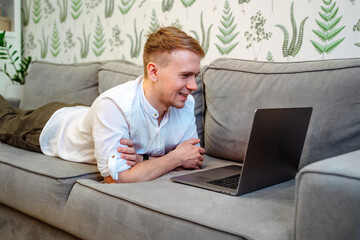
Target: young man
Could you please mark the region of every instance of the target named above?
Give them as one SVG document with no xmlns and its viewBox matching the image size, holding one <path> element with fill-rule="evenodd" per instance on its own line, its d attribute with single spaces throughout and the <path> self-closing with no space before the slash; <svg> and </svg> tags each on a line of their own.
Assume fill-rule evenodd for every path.
<svg viewBox="0 0 360 240">
<path fill-rule="evenodd" d="M 194 98 L 189 94 L 197 89 L 195 79 L 200 70 L 200 61 L 204 57 L 204 53 L 197 41 L 179 29 L 172 27 L 167 27 L 159 30 L 149 36 L 145 45 L 143 58 L 144 66 L 144 75 L 135 80 L 115 87 L 105 92 L 96 99 L 90 108 L 85 106 L 67 106 L 61 103 L 55 103 L 47 105 L 34 111 L 22 112 L 9 108 L 4 101 L 0 102 L 0 140 L 12 145 L 35 151 L 41 151 L 46 155 L 57 156 L 70 161 L 90 163 L 97 163 L 98 168 L 106 183 L 121 182 L 119 183 L 146 181 L 154 179 L 180 167 L 191 169 L 199 169 L 202 165 L 204 149 L 200 147 L 197 137 L 194 113 Z M 28 120 L 31 124 L 18 123 L 20 118 Z M 150 161 L 143 161 L 143 156 L 150 156 Z M 9 132 L 12 128 L 16 133 L 10 137 Z M 22 129 L 25 125 L 31 128 Z"/>
</svg>

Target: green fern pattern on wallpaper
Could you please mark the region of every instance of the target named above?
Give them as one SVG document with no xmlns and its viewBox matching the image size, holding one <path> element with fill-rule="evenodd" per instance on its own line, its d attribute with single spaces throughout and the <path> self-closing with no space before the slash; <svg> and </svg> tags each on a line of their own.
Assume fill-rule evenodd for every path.
<svg viewBox="0 0 360 240">
<path fill-rule="evenodd" d="M 34 0 L 33 5 L 33 9 L 32 14 L 33 12 L 33 18 L 32 18 L 35 24 L 39 23 L 39 22 L 41 19 L 42 15 L 41 12 L 42 14 L 41 1 L 39 0 Z"/>
<path fill-rule="evenodd" d="M 160 28 L 159 21 L 158 21 L 155 9 L 152 10 L 151 22 L 150 20 L 150 25 L 149 29 L 150 33 L 154 33 L 155 32 Z"/>
<path fill-rule="evenodd" d="M 111 18 L 114 12 L 114 0 L 105 0 L 105 18 Z"/>
<path fill-rule="evenodd" d="M 201 46 L 205 54 L 206 55 L 208 51 L 210 43 L 210 37 L 211 29 L 213 25 L 212 23 L 208 28 L 206 33 L 205 30 L 203 20 L 203 12 L 201 12 L 200 21 L 201 30 L 202 34 L 202 38 L 200 42 L 200 39 L 198 33 L 194 30 L 189 31 L 192 32 L 194 34 L 195 38 L 200 44 L 201 41 Z"/>
<path fill-rule="evenodd" d="M 119 4 L 118 7 L 121 13 L 124 15 L 128 13 L 134 4 L 136 0 L 121 0 L 120 2 L 120 6 Z"/>
<path fill-rule="evenodd" d="M 170 12 L 174 4 L 174 0 L 162 0 L 162 11 L 165 12 Z"/>
<path fill-rule="evenodd" d="M 85 23 L 83 26 L 83 39 L 82 39 L 79 37 L 77 38 L 79 41 L 81 45 L 80 54 L 81 58 L 87 58 L 89 51 L 89 46 L 90 34 L 91 36 L 90 32 L 87 36 L 85 28 Z"/>
<path fill-rule="evenodd" d="M 283 25 L 279 24 L 275 25 L 275 26 L 280 28 L 283 31 L 284 35 L 284 39 L 283 43 L 282 52 L 284 57 L 295 57 L 299 52 L 302 46 L 304 34 L 304 29 L 305 23 L 308 18 L 309 17 L 305 17 L 300 24 L 299 35 L 297 36 L 298 32 L 297 31 L 297 27 L 294 14 L 294 2 L 292 2 L 291 7 L 290 14 L 292 29 L 292 39 L 289 46 L 289 33 L 287 29 Z"/>
<path fill-rule="evenodd" d="M 360 44 L 360 26 L 359 15 L 353 14 L 344 14 L 349 11 L 360 12 L 360 1 L 321 0 L 315 1 L 294 0 L 288 1 L 272 0 L 264 1 L 243 0 L 105 0 L 22 0 L 21 5 L 24 45 L 24 55 L 32 56 L 34 60 L 43 59 L 62 63 L 117 59 L 121 58 L 142 65 L 141 52 L 147 34 L 154 32 L 161 26 L 174 26 L 181 29 L 198 40 L 206 55 L 202 64 L 207 64 L 218 57 L 227 57 L 261 61 L 291 61 L 314 60 L 331 53 L 332 58 L 358 57 Z"/>
<path fill-rule="evenodd" d="M 40 55 L 42 59 L 46 58 L 48 50 L 48 44 L 49 36 L 45 37 L 44 28 L 42 28 L 42 41 L 40 40 L 38 40 L 39 43 L 41 48 L 40 51 L 41 49 Z"/>
<path fill-rule="evenodd" d="M 186 9 L 186 12 L 187 14 L 186 15 L 188 20 L 188 8 L 189 8 L 193 5 L 196 0 L 181 0 L 181 2 Z"/>
<path fill-rule="evenodd" d="M 83 10 L 82 11 L 82 7 L 83 3 L 82 0 L 72 0 L 71 11 L 72 9 L 71 14 L 74 20 L 78 19 L 80 16 Z"/>
<path fill-rule="evenodd" d="M 272 51 L 268 51 L 266 59 L 268 62 L 274 62 L 275 61 L 271 52 Z"/>
<path fill-rule="evenodd" d="M 51 51 L 50 49 L 51 54 L 55 57 L 59 54 L 61 49 L 60 46 L 61 43 L 58 29 L 56 23 L 57 22 L 54 22 L 54 26 L 52 36 Z"/>
<path fill-rule="evenodd" d="M 222 27 L 218 27 L 219 31 L 220 31 L 221 35 L 216 35 L 219 40 L 221 41 L 222 45 L 222 46 L 218 44 L 215 44 L 217 48 L 221 55 L 226 55 L 228 54 L 238 45 L 239 41 L 232 43 L 235 39 L 239 32 L 234 32 L 234 31 L 236 27 L 238 25 L 234 23 L 234 17 L 232 13 L 231 9 L 227 0 L 226 1 L 224 7 L 221 23 Z"/>
<path fill-rule="evenodd" d="M 95 32 L 94 38 L 96 39 L 93 42 L 93 46 L 94 46 L 92 50 L 93 50 L 94 54 L 98 57 L 104 52 L 106 48 L 104 45 L 106 41 L 104 37 L 106 37 L 105 36 L 102 25 L 101 24 L 100 18 L 98 15 Z"/>
<path fill-rule="evenodd" d="M 131 58 L 137 58 L 139 55 L 141 50 L 142 44 L 141 46 L 142 38 L 142 34 L 144 30 L 141 30 L 141 31 L 138 36 L 137 32 L 136 23 L 136 18 L 134 21 L 134 35 L 135 41 L 134 43 L 133 37 L 129 34 L 127 34 L 127 36 L 130 40 L 131 41 L 131 45 L 130 54 Z"/>
<path fill-rule="evenodd" d="M 60 16 L 60 22 L 65 22 L 67 17 L 68 7 L 68 0 L 62 0 L 62 3 L 61 0 L 57 0 L 57 4 L 59 8 L 60 13 L 59 18 Z"/>
<path fill-rule="evenodd" d="M 336 40 L 332 41 L 346 26 L 342 26 L 338 28 L 336 28 L 342 18 L 342 16 L 336 18 L 337 12 L 338 14 L 339 7 L 335 8 L 336 2 L 331 0 L 327 1 L 323 0 L 324 6 L 320 6 L 322 11 L 318 13 L 323 21 L 315 20 L 320 29 L 321 30 L 313 30 L 313 31 L 323 44 L 317 42 L 313 40 L 309 40 L 313 45 L 318 53 L 321 54 L 323 59 L 325 54 L 330 54 L 346 37 Z"/>
<path fill-rule="evenodd" d="M 29 4 L 28 5 L 27 0 L 22 0 L 22 6 L 21 10 L 22 16 L 23 25 L 26 26 L 29 24 L 30 16 L 30 9 L 32 1 L 33 0 L 29 0 Z"/>
</svg>

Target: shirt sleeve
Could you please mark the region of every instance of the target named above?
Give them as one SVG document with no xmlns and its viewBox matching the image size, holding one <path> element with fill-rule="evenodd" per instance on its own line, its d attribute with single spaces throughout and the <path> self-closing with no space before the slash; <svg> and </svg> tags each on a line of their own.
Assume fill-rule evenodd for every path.
<svg viewBox="0 0 360 240">
<path fill-rule="evenodd" d="M 92 132 L 94 143 L 94 154 L 97 161 L 97 165 L 100 172 L 103 177 L 111 176 L 114 180 L 118 180 L 118 173 L 126 170 L 131 167 L 125 163 L 127 161 L 121 158 L 121 154 L 116 151 L 119 146 L 128 147 L 120 144 L 120 139 L 125 138 L 129 138 L 129 125 L 123 112 L 110 98 L 103 98 L 94 104 L 91 109 L 93 115 L 92 124 Z"/>
</svg>

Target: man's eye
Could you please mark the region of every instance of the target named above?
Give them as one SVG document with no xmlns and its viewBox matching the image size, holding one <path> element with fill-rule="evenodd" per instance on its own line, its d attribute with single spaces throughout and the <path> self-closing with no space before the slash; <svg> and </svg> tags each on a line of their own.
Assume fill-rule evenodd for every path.
<svg viewBox="0 0 360 240">
<path fill-rule="evenodd" d="M 187 74 L 182 74 L 181 77 L 184 78 L 184 79 L 189 77 L 189 75 Z"/>
</svg>

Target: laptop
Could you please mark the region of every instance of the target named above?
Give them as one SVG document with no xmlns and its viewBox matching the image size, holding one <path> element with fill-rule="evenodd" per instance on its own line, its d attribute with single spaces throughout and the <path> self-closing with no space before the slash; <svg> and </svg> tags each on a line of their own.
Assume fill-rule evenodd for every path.
<svg viewBox="0 0 360 240">
<path fill-rule="evenodd" d="M 255 112 L 251 131 L 245 156 L 242 164 L 231 165 L 197 172 L 174 177 L 170 178 L 174 182 L 181 183 L 226 194 L 237 196 L 251 192 L 293 179 L 296 175 L 312 112 L 312 107 L 303 107 L 300 108 L 257 109 Z"/>
</svg>

